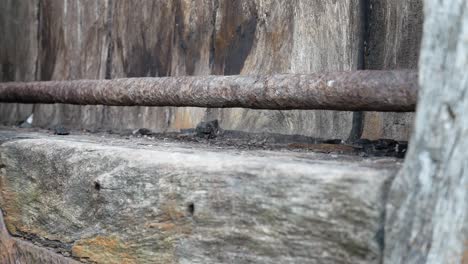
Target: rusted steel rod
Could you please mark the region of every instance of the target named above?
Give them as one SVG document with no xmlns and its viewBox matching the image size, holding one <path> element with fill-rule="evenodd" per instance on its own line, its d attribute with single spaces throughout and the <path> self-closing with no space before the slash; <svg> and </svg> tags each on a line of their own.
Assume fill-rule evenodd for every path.
<svg viewBox="0 0 468 264">
<path fill-rule="evenodd" d="M 276 109 L 280 110 L 295 109 L 320 109 L 350 111 L 388 111 L 403 112 L 414 111 L 417 98 L 417 73 L 413 71 L 356 71 L 354 72 L 341 72 L 300 75 L 292 74 L 256 76 L 209 76 L 187 77 L 139 78 L 104 80 L 55 81 L 41 82 L 18 82 L 0 83 L 0 102 L 35 103 L 60 103 L 84 105 L 144 106 L 184 106 L 217 108 L 236 107 L 259 109 Z"/>
</svg>

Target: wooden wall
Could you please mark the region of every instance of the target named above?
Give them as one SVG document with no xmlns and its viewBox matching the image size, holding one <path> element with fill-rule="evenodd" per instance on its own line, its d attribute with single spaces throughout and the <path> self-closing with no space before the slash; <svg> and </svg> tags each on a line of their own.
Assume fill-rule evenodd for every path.
<svg viewBox="0 0 468 264">
<path fill-rule="evenodd" d="M 369 8 L 368 41 L 366 47 L 366 53 L 365 68 L 376 70 L 383 69 L 387 70 L 396 69 L 416 69 L 418 66 L 418 61 L 423 23 L 423 0 L 369 0 Z M 362 136 L 366 138 L 388 138 L 407 139 L 409 136 L 412 128 L 414 113 L 377 113 L 373 112 L 365 114 L 364 130 Z"/>
<path fill-rule="evenodd" d="M 338 1 L 294 0 L 267 1 L 263 0 L 230 1 L 226 0 L 82 0 L 1 0 L 0 5 L 0 32 L 4 37 L 0 39 L 0 81 L 15 81 L 79 79 L 95 79 L 149 76 L 258 74 L 273 73 L 305 73 L 342 70 L 415 68 L 417 64 L 422 20 L 422 0 L 342 0 Z M 348 112 L 320 111 L 281 111 L 156 107 L 119 107 L 52 105 L 11 105 L 0 105 L 0 122 L 13 124 L 25 119 L 33 110 L 35 126 L 50 127 L 58 124 L 81 129 L 109 129 L 116 130 L 143 127 L 164 131 L 193 127 L 201 120 L 218 118 L 223 128 L 259 132 L 272 132 L 348 139 L 353 127 L 358 128 L 352 133 L 369 138 L 383 138 L 408 139 L 412 121 L 412 114 L 375 113 L 355 114 Z"/>
</svg>

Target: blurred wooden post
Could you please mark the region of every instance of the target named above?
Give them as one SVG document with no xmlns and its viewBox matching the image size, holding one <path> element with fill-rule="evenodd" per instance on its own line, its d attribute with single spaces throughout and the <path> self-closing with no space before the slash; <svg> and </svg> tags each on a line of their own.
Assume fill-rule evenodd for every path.
<svg viewBox="0 0 468 264">
<path fill-rule="evenodd" d="M 384 263 L 392 264 L 399 263 L 468 263 L 468 93 L 468 2 L 464 0 L 425 0 L 425 20 L 424 36 L 420 61 L 420 84 L 421 88 L 416 118 L 416 126 L 411 140 L 410 149 L 403 169 L 393 182 L 388 199 L 385 241 L 385 256 Z"/>
</svg>

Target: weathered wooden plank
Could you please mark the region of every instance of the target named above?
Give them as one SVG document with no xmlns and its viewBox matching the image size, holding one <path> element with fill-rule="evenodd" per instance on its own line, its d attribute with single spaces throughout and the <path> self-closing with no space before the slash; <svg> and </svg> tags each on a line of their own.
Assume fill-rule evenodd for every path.
<svg viewBox="0 0 468 264">
<path fill-rule="evenodd" d="M 368 28 L 366 48 L 365 69 L 375 70 L 412 69 L 417 69 L 422 31 L 423 15 L 422 0 L 370 0 L 368 11 Z M 386 113 L 368 112 L 365 113 L 363 134 L 362 137 L 371 139 L 384 138 L 391 138 L 401 140 L 408 140 L 412 128 L 413 120 L 413 114 L 409 113 Z"/>
<path fill-rule="evenodd" d="M 253 16 L 258 17 L 253 35 L 253 41 L 248 56 L 243 56 L 245 60 L 239 72 L 230 72 L 230 74 L 307 73 L 323 71 L 356 70 L 358 65 L 358 58 L 361 33 L 360 7 L 361 1 L 348 0 L 344 1 L 299 1 L 255 1 L 249 10 L 254 9 Z M 241 109 L 231 110 L 209 111 L 208 119 L 218 118 L 221 122 L 223 127 L 242 130 L 276 132 L 290 134 L 300 134 L 323 137 L 347 138 L 351 130 L 352 118 L 352 112 L 314 111 L 256 111 Z M 230 1 L 221 1 L 219 10 L 220 24 L 227 23 L 223 18 L 230 14 L 232 9 L 246 17 L 242 20 L 248 23 L 253 17 L 241 8 L 248 8 L 240 1 L 233 7 L 226 4 Z M 216 35 L 222 35 L 224 29 L 234 33 L 242 23 L 233 23 L 224 28 L 217 28 Z M 243 34 L 234 34 L 234 38 L 241 38 Z"/>
<path fill-rule="evenodd" d="M 183 1 L 167 1 L 135 0 L 125 1 L 119 0 L 113 2 L 112 15 L 112 53 L 109 59 L 108 78 L 137 77 L 178 76 L 189 75 L 207 75 L 211 73 L 210 60 L 210 53 L 214 24 L 214 10 L 216 1 L 209 0 Z M 205 108 L 145 107 L 111 107 L 106 109 L 110 117 L 105 119 L 104 127 L 113 129 L 147 127 L 157 131 L 174 130 L 193 127 L 205 117 Z"/>
<path fill-rule="evenodd" d="M 36 63 L 38 54 L 37 45 L 37 6 L 27 1 L 4 0 L 6 1 L 0 1 L 0 37 L 0 81 L 31 81 L 36 80 Z M 16 124 L 27 119 L 32 112 L 33 105 L 9 104 L 0 104 L 0 123 L 5 124 Z"/>
<path fill-rule="evenodd" d="M 263 1 L 217 1 L 211 0 L 183 1 L 67 1 L 46 0 L 39 6 L 40 28 L 39 37 L 41 45 L 38 72 L 41 80 L 141 76 L 227 74 L 286 73 L 306 73 L 321 71 L 356 69 L 356 65 L 360 34 L 359 1 L 346 1 L 312 4 L 308 1 L 267 2 Z M 204 109 L 144 108 L 112 108 L 95 110 L 61 106 L 40 106 L 37 110 L 36 125 L 49 126 L 59 123 L 90 128 L 121 128 L 147 125 L 156 130 L 174 129 L 192 127 L 203 118 L 220 118 L 224 127 L 253 131 L 271 131 L 346 138 L 350 130 L 351 118 L 350 113 L 326 112 L 280 112 L 229 110 L 210 111 L 206 114 Z"/>
<path fill-rule="evenodd" d="M 0 133 L 0 147 L 0 205 L 5 214 L 5 221 L 12 235 L 27 237 L 42 246 L 53 244 L 56 251 L 99 263 L 360 263 L 379 263 L 381 248 L 379 237 L 382 226 L 383 201 L 381 196 L 399 166 L 394 160 L 363 159 L 350 156 L 337 156 L 279 151 L 239 151 L 235 149 L 222 150 L 205 145 L 144 139 L 132 143 L 125 139 L 78 136 L 59 138 L 36 133 L 13 133 L 6 131 Z"/>
<path fill-rule="evenodd" d="M 109 0 L 96 1 L 84 0 L 77 1 L 45 0 L 39 2 L 39 30 L 38 34 L 39 44 L 39 58 L 37 66 L 37 80 L 44 80 L 101 79 L 105 77 L 107 56 L 110 37 L 108 30 L 109 16 Z M 34 112 L 34 124 L 43 127 L 48 127 L 60 124 L 77 128 L 96 128 L 101 126 L 103 107 L 89 106 L 83 107 L 67 105 L 37 105 Z"/>
<path fill-rule="evenodd" d="M 61 1 L 53 0 L 39 1 L 38 7 L 25 0 L 10 1 L 1 4 L 18 6 L 17 19 L 10 19 L 11 12 L 2 12 L 6 21 L 19 21 L 15 28 L 26 28 L 32 32 L 28 38 L 32 51 L 22 52 L 18 54 L 32 54 L 39 47 L 37 63 L 29 63 L 36 73 L 35 80 L 88 78 L 94 79 L 141 76 L 165 76 L 222 74 L 307 73 L 322 71 L 351 70 L 358 68 L 362 50 L 364 1 L 351 0 L 334 2 L 313 3 L 304 0 L 288 1 L 223 1 L 208 0 L 186 1 L 108 1 Z M 312 136 L 347 138 L 351 128 L 352 114 L 344 112 L 316 111 L 286 111 L 206 110 L 195 108 L 121 108 L 57 106 L 39 106 L 36 110 L 36 126 L 53 126 L 60 123 L 70 126 L 92 129 L 115 129 L 145 127 L 160 131 L 192 127 L 203 119 L 220 119 L 222 126 L 232 129 L 314 135 Z M 369 69 L 386 69 L 414 67 L 421 19 L 420 1 L 400 1 L 371 1 L 367 65 Z M 387 120 L 381 114 L 367 113 L 363 136 L 372 138 L 383 137 L 406 139 L 409 132 L 409 117 L 386 113 Z M 35 15 L 29 19 L 22 14 L 33 7 L 36 9 Z M 2 45 L 3 53 L 15 54 L 15 49 Z M 30 62 L 36 55 L 27 57 Z M 17 120 L 25 118 L 23 113 Z M 38 21 L 30 21 L 37 16 Z M 20 38 L 24 34 L 15 34 Z"/>
<path fill-rule="evenodd" d="M 248 1 L 176 1 L 171 4 L 162 4 L 158 2 L 124 3 L 117 1 L 116 10 L 119 14 L 114 24 L 125 24 L 114 33 L 121 36 L 128 41 L 115 44 L 114 61 L 112 65 L 116 64 L 115 77 L 136 76 L 137 71 L 122 70 L 129 65 L 138 65 L 139 76 L 151 74 L 168 75 L 245 74 L 285 72 L 311 72 L 310 66 L 318 71 L 355 68 L 341 63 L 352 61 L 355 55 L 353 30 L 358 27 L 356 18 L 360 14 L 347 11 L 349 6 L 356 6 L 348 1 L 338 3 L 338 11 L 335 10 L 335 4 L 320 4 L 316 7 L 300 2 L 301 7 L 297 8 L 294 1 L 280 2 Z M 202 119 L 220 119 L 223 126 L 227 128 L 254 131 L 273 131 L 287 133 L 304 133 L 319 136 L 336 131 L 346 138 L 349 128 L 340 116 L 349 116 L 349 113 L 326 112 L 300 112 L 290 111 L 284 112 L 233 110 L 209 110 L 206 115 L 203 109 L 166 108 L 162 109 L 149 108 L 144 110 L 160 118 L 158 124 L 165 127 L 153 127 L 157 130 L 193 127 Z M 320 19 L 324 17 L 344 17 L 343 25 L 351 25 L 352 30 L 332 31 L 337 35 L 331 35 L 318 29 L 319 27 L 325 29 L 334 18 L 327 21 L 317 20 L 316 32 L 306 32 L 309 24 L 315 21 L 301 21 L 307 19 L 307 10 L 322 10 L 316 17 Z M 124 16 L 135 17 L 137 22 L 142 13 L 140 9 L 151 10 L 166 10 L 163 16 L 152 16 L 145 20 L 151 26 L 141 28 L 138 23 L 124 23 L 118 20 Z M 314 46 L 313 52 L 314 62 L 299 48 Z M 294 36 L 295 28 L 303 27 L 305 31 Z M 336 45 L 336 49 L 323 49 L 332 42 Z M 167 20 L 176 22 L 172 27 L 167 27 Z M 298 41 L 292 57 L 294 37 Z M 296 17 L 296 10 L 303 10 L 301 17 Z M 337 22 L 333 22 L 336 28 L 343 27 Z M 147 58 L 155 58 L 149 66 Z M 155 32 L 163 36 L 154 39 Z M 140 50 L 142 55 L 130 55 Z M 302 60 L 293 67 L 293 61 Z M 142 121 L 148 125 L 155 122 Z M 326 60 L 335 59 L 334 63 Z M 322 62 L 328 66 L 321 67 Z M 141 42 L 146 43 L 143 48 Z M 353 15 L 350 19 L 347 14 Z"/>
<path fill-rule="evenodd" d="M 392 184 L 388 205 L 385 241 L 385 263 L 467 263 L 468 251 L 468 172 L 467 167 L 468 149 L 468 94 L 468 2 L 461 0 L 425 0 L 425 21 L 420 64 L 420 80 L 421 88 L 415 127 L 409 152 L 403 169 Z"/>
</svg>

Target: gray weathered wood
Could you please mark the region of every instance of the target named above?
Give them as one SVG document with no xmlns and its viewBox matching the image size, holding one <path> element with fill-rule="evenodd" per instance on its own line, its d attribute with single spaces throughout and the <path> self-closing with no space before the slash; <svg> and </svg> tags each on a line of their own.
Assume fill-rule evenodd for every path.
<svg viewBox="0 0 468 264">
<path fill-rule="evenodd" d="M 5 213 L 5 222 L 11 233 L 62 253 L 100 263 L 335 263 L 379 263 L 381 252 L 380 235 L 384 205 L 382 196 L 389 181 L 400 166 L 392 159 L 363 159 L 350 156 L 336 156 L 278 151 L 241 151 L 234 149 L 217 149 L 205 145 L 141 139 L 130 142 L 124 139 L 78 136 L 56 137 L 35 133 L 23 133 L 3 131 L 0 136 L 0 206 Z"/>
<path fill-rule="evenodd" d="M 403 169 L 392 185 L 389 197 L 385 241 L 385 263 L 468 263 L 468 139 L 468 38 L 468 2 L 463 0 L 426 0 L 424 34 L 420 64 L 420 80 L 421 88 L 415 127 L 409 153 Z"/>
<path fill-rule="evenodd" d="M 32 4 L 27 0 L 6 0 L 1 2 L 2 31 L 9 38 L 2 38 L 0 48 L 0 62 L 2 69 L 15 69 L 14 79 L 1 79 L 18 81 L 78 79 L 94 79 L 130 77 L 231 74 L 308 73 L 323 71 L 354 70 L 359 68 L 363 50 L 364 8 L 365 1 L 352 0 L 340 1 L 247 1 L 201 0 L 193 1 L 125 0 L 76 1 L 44 0 Z M 314 111 L 252 111 L 239 109 L 221 110 L 209 110 L 194 108 L 109 107 L 45 106 L 35 108 L 35 126 L 50 127 L 60 124 L 77 128 L 118 130 L 127 128 L 146 127 L 161 131 L 192 127 L 204 119 L 220 118 L 222 127 L 252 131 L 264 131 L 325 137 L 347 138 L 352 126 L 352 114 L 348 112 Z M 420 0 L 369 1 L 373 7 L 368 18 L 369 54 L 366 58 L 366 69 L 412 68 L 417 54 L 421 13 Z M 371 138 L 386 137 L 406 140 L 412 119 L 401 115 L 367 113 L 363 136 Z M 0 104 L 1 122 L 17 123 L 31 114 L 31 106 L 16 108 Z M 18 59 L 10 60 L 4 54 L 8 54 Z"/>
<path fill-rule="evenodd" d="M 81 79 L 178 75 L 287 73 L 309 73 L 317 71 L 356 70 L 360 39 L 359 1 L 345 1 L 312 3 L 308 1 L 222 1 L 208 0 L 186 1 L 133 1 L 127 0 L 78 1 L 44 0 L 38 5 L 39 28 L 18 16 L 20 26 L 40 30 L 30 38 L 39 40 L 39 55 L 36 80 Z M 96 129 L 117 129 L 146 126 L 158 131 L 193 127 L 203 119 L 219 118 L 225 128 L 246 130 L 304 134 L 317 136 L 346 138 L 351 127 L 351 114 L 338 112 L 221 110 L 207 112 L 203 109 L 185 108 L 84 108 L 68 106 L 38 106 L 35 111 L 35 124 L 44 127 L 61 123 L 68 126 Z M 30 2 L 26 0 L 17 0 L 23 3 Z"/>
<path fill-rule="evenodd" d="M 106 75 L 107 66 L 106 62 L 108 56 L 110 41 L 109 27 L 110 23 L 109 5 L 111 1 L 107 0 L 94 1 L 84 0 L 73 1 L 53 0 L 38 1 L 39 31 L 36 36 L 39 48 L 39 58 L 37 64 L 37 80 L 64 80 L 87 79 L 103 79 Z M 104 110 L 102 106 L 89 106 L 83 107 L 68 105 L 37 105 L 34 112 L 34 126 L 52 127 L 60 124 L 69 127 L 95 129 L 103 124 Z"/>
<path fill-rule="evenodd" d="M 0 41 L 0 82 L 23 80 L 21 81 L 31 81 L 35 80 L 36 63 L 38 54 L 37 45 L 37 6 L 25 1 L 5 0 L 0 2 Z M 11 124 L 15 125 L 24 120 L 32 113 L 33 105 L 11 104 L 0 104 L 0 123 L 5 124 Z"/>
<path fill-rule="evenodd" d="M 253 1 L 258 19 L 251 50 L 239 72 L 241 74 L 294 73 L 310 73 L 324 71 L 358 70 L 358 58 L 360 50 L 362 22 L 360 18 L 361 1 L 350 0 L 338 1 L 319 1 L 297 0 L 295 1 Z M 352 112 L 312 111 L 256 111 L 240 109 L 232 110 L 209 111 L 208 119 L 218 118 L 223 121 L 221 125 L 233 129 L 274 132 L 293 134 L 302 134 L 320 137 L 347 138 L 350 132 L 352 124 Z M 219 13 L 228 14 L 232 12 L 227 4 L 222 4 Z M 228 25 L 231 31 L 235 31 L 236 24 Z M 224 34 L 218 29 L 216 34 Z M 248 22 L 251 17 L 243 18 Z M 242 5 L 239 0 L 238 8 Z M 230 1 L 219 1 L 226 3 Z"/>
<path fill-rule="evenodd" d="M 365 55 L 365 69 L 376 70 L 413 69 L 417 69 L 420 46 L 423 19 L 422 0 L 369 0 L 368 15 L 368 29 Z M 401 140 L 408 140 L 410 135 L 414 118 L 412 113 L 389 113 L 365 112 L 364 124 L 362 137 L 371 139 L 384 138 L 391 138 Z"/>
</svg>

